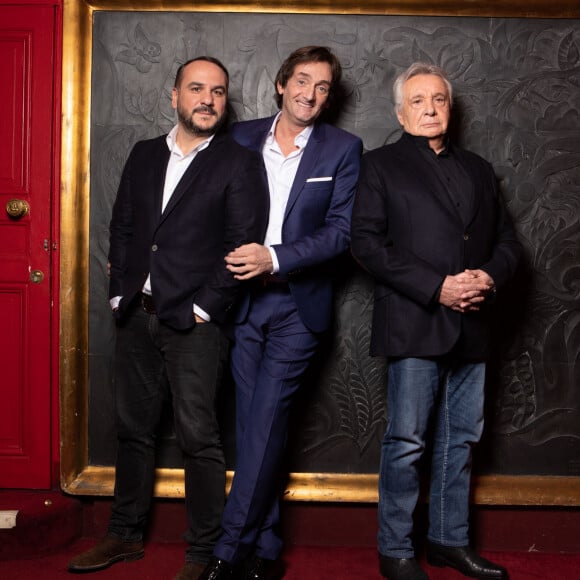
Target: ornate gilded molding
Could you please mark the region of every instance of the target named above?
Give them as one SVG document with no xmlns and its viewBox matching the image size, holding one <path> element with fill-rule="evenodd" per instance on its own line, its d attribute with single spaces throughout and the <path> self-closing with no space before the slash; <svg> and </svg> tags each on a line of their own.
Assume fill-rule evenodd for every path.
<svg viewBox="0 0 580 580">
<path fill-rule="evenodd" d="M 209 2 L 104 0 L 100 1 L 64 0 L 63 53 L 61 187 L 61 270 L 60 402 L 61 414 L 61 484 L 66 493 L 84 495 L 112 495 L 114 474 L 111 467 L 90 466 L 88 459 L 87 412 L 88 404 L 88 342 L 89 176 L 92 34 L 92 16 L 95 11 L 133 11 L 244 12 L 391 15 L 565 18 L 580 18 L 580 3 L 576 0 L 562 0 L 556 3 L 545 0 L 509 1 L 498 0 L 459 2 L 434 2 L 403 0 L 397 2 L 332 0 L 308 0 L 252 2 L 227 2 L 220 0 Z M 580 482 L 576 477 L 481 476 L 474 483 L 473 501 L 478 504 L 501 505 L 580 505 Z M 377 502 L 377 476 L 372 474 L 312 473 L 292 473 L 289 479 L 285 497 L 292 500 L 315 501 Z M 183 493 L 183 474 L 181 469 L 159 469 L 156 494 L 165 497 L 181 497 Z"/>
</svg>

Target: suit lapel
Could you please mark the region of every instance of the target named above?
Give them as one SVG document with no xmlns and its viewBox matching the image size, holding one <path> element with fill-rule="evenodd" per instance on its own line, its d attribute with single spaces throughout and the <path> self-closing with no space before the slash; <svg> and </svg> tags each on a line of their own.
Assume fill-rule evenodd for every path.
<svg viewBox="0 0 580 580">
<path fill-rule="evenodd" d="M 309 176 L 312 176 L 313 169 L 318 164 L 318 160 L 321 153 L 322 146 L 324 143 L 324 133 L 323 126 L 316 124 L 305 148 L 302 154 L 300 162 L 290 192 L 288 202 L 286 207 L 284 219 L 286 219 L 299 197 Z"/>
<path fill-rule="evenodd" d="M 195 157 L 176 186 L 174 191 L 163 212 L 160 219 L 160 224 L 167 218 L 179 203 L 186 192 L 190 189 L 192 184 L 197 177 L 202 167 L 208 162 L 208 158 L 214 155 L 221 141 L 221 137 L 217 136 L 211 142 L 208 147 L 197 153 Z"/>
<path fill-rule="evenodd" d="M 249 142 L 246 145 L 247 148 L 258 153 L 262 154 L 262 150 L 269 131 L 274 121 L 275 116 L 265 119 L 258 125 L 256 127 Z"/>
<path fill-rule="evenodd" d="M 156 211 L 156 216 L 160 217 L 162 205 L 164 186 L 168 162 L 169 162 L 170 152 L 165 140 L 164 138 L 161 142 L 161 150 L 160 155 L 156 155 L 155 157 L 157 161 L 153 173 L 153 207 Z"/>
<path fill-rule="evenodd" d="M 482 187 L 484 183 L 482 177 L 476 169 L 476 168 L 463 153 L 462 149 L 454 148 L 454 151 L 459 161 L 461 166 L 465 171 L 469 177 L 472 185 L 472 194 L 470 197 L 471 203 L 469 209 L 469 218 L 467 221 L 467 226 L 471 223 L 479 210 L 479 206 L 481 201 L 481 197 L 478 193 L 478 189 L 477 184 L 481 184 Z"/>
</svg>

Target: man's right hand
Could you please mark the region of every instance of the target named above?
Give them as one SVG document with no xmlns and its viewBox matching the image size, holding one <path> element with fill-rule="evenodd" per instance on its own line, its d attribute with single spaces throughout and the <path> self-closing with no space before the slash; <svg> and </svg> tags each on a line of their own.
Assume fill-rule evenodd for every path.
<svg viewBox="0 0 580 580">
<path fill-rule="evenodd" d="M 485 299 L 487 295 L 493 288 L 493 281 L 490 276 L 485 277 L 478 274 L 478 271 L 469 271 L 467 270 L 458 274 L 446 276 L 441 288 L 439 299 L 440 303 L 454 310 L 462 313 L 479 310 L 479 306 Z"/>
<path fill-rule="evenodd" d="M 247 280 L 265 273 L 271 273 L 273 269 L 273 264 L 271 254 L 267 247 L 256 243 L 251 243 L 240 246 L 231 252 L 225 257 L 227 269 L 234 274 L 234 277 L 239 280 Z"/>
</svg>

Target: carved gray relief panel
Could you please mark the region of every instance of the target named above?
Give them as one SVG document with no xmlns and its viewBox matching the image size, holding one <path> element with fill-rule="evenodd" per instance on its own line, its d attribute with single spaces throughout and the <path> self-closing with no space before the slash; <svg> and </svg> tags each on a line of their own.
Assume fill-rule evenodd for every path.
<svg viewBox="0 0 580 580">
<path fill-rule="evenodd" d="M 209 54 L 223 60 L 231 74 L 230 100 L 233 120 L 274 114 L 273 79 L 282 61 L 294 48 L 311 43 L 331 46 L 343 62 L 345 102 L 336 124 L 362 137 L 366 151 L 398 138 L 399 128 L 392 110 L 391 87 L 396 74 L 417 59 L 435 62 L 448 70 L 455 86 L 454 130 L 462 145 L 484 156 L 494 165 L 507 204 L 525 248 L 525 259 L 517 278 L 498 303 L 496 353 L 490 365 L 486 435 L 477 457 L 480 472 L 580 475 L 580 30 L 578 21 L 555 20 L 419 17 L 115 12 L 94 13 L 91 131 L 90 309 L 90 463 L 112 464 L 115 450 L 111 387 L 114 328 L 107 301 L 106 257 L 108 249 L 108 223 L 122 167 L 133 142 L 167 132 L 175 121 L 169 98 L 178 64 L 196 55 Z M 300 399 L 290 443 L 289 468 L 296 471 L 376 472 L 385 416 L 384 362 L 367 356 L 373 283 L 347 258 L 340 266 L 335 329 L 316 361 Z M 167 421 L 160 463 L 178 467 L 179 456 Z M 228 428 L 225 439 L 231 466 L 232 434 Z M 226 404 L 227 423 L 234 411 Z"/>
</svg>

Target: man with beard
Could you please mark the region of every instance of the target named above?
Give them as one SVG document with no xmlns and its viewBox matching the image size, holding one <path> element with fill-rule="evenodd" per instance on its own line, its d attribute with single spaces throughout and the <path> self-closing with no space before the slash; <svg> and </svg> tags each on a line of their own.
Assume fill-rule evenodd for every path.
<svg viewBox="0 0 580 580">
<path fill-rule="evenodd" d="M 110 301 L 117 323 L 114 375 L 118 449 L 115 468 L 116 477 L 113 507 L 106 536 L 95 547 L 72 559 L 68 569 L 73 572 L 89 572 L 103 569 L 118 561 L 139 559 L 144 555 L 143 536 L 154 485 L 156 433 L 165 401 L 172 396 L 175 434 L 184 456 L 186 506 L 188 518 L 186 562 L 176 579 L 195 579 L 203 569 L 218 537 L 225 492 L 225 467 L 215 406 L 228 344 L 222 328 L 233 305 L 241 283 L 227 269 L 224 257 L 238 245 L 262 240 L 265 231 L 268 197 L 261 158 L 220 132 L 226 117 L 228 72 L 218 60 L 200 56 L 183 64 L 178 70 L 171 102 L 178 115 L 178 122 L 168 135 L 136 143 L 124 168 L 110 224 Z"/>
</svg>

